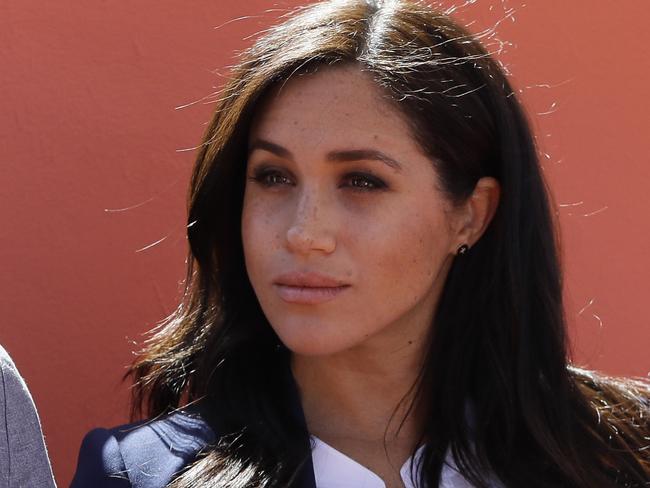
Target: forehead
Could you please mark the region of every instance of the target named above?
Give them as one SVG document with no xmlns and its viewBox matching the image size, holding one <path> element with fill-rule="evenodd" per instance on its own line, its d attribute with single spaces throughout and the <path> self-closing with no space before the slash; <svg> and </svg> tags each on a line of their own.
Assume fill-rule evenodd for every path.
<svg viewBox="0 0 650 488">
<path fill-rule="evenodd" d="M 404 115 L 388 99 L 386 94 L 373 80 L 371 74 L 354 65 L 322 67 L 314 73 L 294 77 L 272 88 L 256 108 L 248 142 L 256 138 L 271 139 L 275 142 L 291 148 L 307 145 L 312 149 L 332 150 L 340 146 L 371 146 L 405 154 L 419 151 Z"/>
</svg>

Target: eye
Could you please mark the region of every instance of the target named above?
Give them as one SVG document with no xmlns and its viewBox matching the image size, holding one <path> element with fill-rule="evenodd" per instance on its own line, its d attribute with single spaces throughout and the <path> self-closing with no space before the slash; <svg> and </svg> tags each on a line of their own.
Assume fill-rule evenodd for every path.
<svg viewBox="0 0 650 488">
<path fill-rule="evenodd" d="M 287 172 L 274 168 L 262 166 L 254 169 L 251 174 L 247 179 L 255 182 L 266 188 L 270 188 L 284 186 L 294 186 L 295 184 L 290 175 L 286 175 Z M 344 176 L 342 187 L 351 189 L 358 192 L 368 192 L 381 190 L 389 187 L 381 179 L 373 175 L 366 173 L 351 173 Z"/>
<path fill-rule="evenodd" d="M 291 185 L 292 183 L 288 177 L 278 170 L 266 168 L 256 168 L 253 172 L 252 176 L 248 177 L 249 180 L 254 181 L 265 187 L 272 187 L 280 185 Z"/>
<path fill-rule="evenodd" d="M 374 191 L 384 189 L 388 186 L 383 182 L 383 181 L 376 177 L 368 174 L 359 173 L 355 173 L 347 176 L 348 186 L 358 191 Z"/>
</svg>

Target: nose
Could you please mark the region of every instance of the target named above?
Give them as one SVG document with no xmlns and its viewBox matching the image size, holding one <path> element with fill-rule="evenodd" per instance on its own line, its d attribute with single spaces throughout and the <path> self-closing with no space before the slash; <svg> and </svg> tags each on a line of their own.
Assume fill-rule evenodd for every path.
<svg viewBox="0 0 650 488">
<path fill-rule="evenodd" d="M 335 234 L 330 226 L 331 222 L 327 215 L 327 203 L 312 190 L 305 190 L 299 197 L 293 218 L 287 230 L 286 236 L 287 246 L 290 251 L 299 254 L 308 254 L 314 251 L 329 253 L 334 252 L 336 245 Z"/>
</svg>

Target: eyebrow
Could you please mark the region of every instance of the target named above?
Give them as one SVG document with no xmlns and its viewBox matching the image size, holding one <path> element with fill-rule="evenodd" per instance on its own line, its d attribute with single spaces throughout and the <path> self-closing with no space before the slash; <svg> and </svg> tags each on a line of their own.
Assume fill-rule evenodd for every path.
<svg viewBox="0 0 650 488">
<path fill-rule="evenodd" d="M 336 150 L 328 152 L 326 156 L 327 160 L 333 162 L 347 162 L 363 160 L 373 160 L 380 161 L 398 172 L 402 172 L 402 165 L 394 159 L 378 150 L 361 148 L 359 149 L 350 149 Z M 256 139 L 249 147 L 248 153 L 251 154 L 254 150 L 259 149 L 265 150 L 286 159 L 294 160 L 293 154 L 286 148 L 278 144 L 262 139 Z"/>
</svg>

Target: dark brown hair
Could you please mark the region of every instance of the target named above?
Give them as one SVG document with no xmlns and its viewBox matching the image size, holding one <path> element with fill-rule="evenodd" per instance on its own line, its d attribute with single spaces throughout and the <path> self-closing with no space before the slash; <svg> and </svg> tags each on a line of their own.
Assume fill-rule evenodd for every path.
<svg viewBox="0 0 650 488">
<path fill-rule="evenodd" d="M 429 487 L 437 486 L 448 447 L 463 474 L 477 487 L 487 487 L 487 472 L 509 487 L 580 487 L 641 486 L 650 481 L 649 384 L 640 380 L 611 378 L 568 365 L 562 294 L 562 280 L 551 206 L 527 120 L 504 72 L 476 39 L 444 14 L 418 2 L 345 0 L 317 3 L 299 9 L 265 33 L 242 55 L 221 95 L 197 158 L 189 190 L 188 234 L 190 249 L 184 299 L 174 314 L 158 328 L 129 372 L 135 381 L 134 412 L 141 406 L 149 417 L 163 414 L 182 404 L 200 400 L 208 404 L 228 442 L 218 442 L 171 484 L 175 486 L 291 486 L 294 474 L 310 454 L 299 441 L 304 433 L 285 416 L 286 405 L 275 396 L 288 355 L 264 316 L 247 277 L 243 258 L 240 223 L 246 164 L 246 142 L 252 114 L 267 90 L 293 76 L 309 75 L 324 66 L 351 63 L 370 73 L 378 85 L 410 123 L 414 139 L 431 159 L 449 197 L 457 203 L 467 199 L 480 177 L 493 176 L 501 184 L 501 199 L 493 220 L 480 241 L 451 267 L 432 325 L 433 337 L 417 393 L 432 405 L 421 435 L 428 440 L 420 470 Z M 474 423 L 469 425 L 461 406 L 469 402 L 474 406 Z"/>
</svg>

